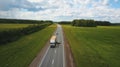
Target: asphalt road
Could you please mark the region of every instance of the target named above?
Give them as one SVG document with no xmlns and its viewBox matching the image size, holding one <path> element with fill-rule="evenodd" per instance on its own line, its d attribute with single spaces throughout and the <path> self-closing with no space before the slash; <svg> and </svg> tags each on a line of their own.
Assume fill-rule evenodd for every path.
<svg viewBox="0 0 120 67">
<path fill-rule="evenodd" d="M 58 23 L 57 28 L 54 34 L 55 35 L 57 35 L 57 42 L 61 43 L 60 44 L 56 44 L 58 45 L 54 48 L 50 48 L 50 45 L 48 48 L 46 51 L 46 52 L 41 61 L 39 65 L 39 67 L 65 67 L 65 63 L 64 50 L 64 46 L 63 33 L 61 25 L 60 26 Z"/>
</svg>

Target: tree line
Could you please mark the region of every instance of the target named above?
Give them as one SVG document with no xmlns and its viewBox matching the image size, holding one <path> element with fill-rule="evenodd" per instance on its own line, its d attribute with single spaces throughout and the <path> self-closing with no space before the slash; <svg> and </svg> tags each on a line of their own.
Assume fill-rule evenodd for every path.
<svg viewBox="0 0 120 67">
<path fill-rule="evenodd" d="M 92 27 L 101 26 L 109 26 L 113 24 L 108 21 L 97 21 L 90 19 L 91 20 L 80 19 L 76 19 L 72 21 L 62 21 L 58 23 L 61 24 L 71 24 L 73 26 L 88 27 Z"/>
<path fill-rule="evenodd" d="M 120 23 L 112 23 L 112 26 L 120 26 Z"/>
<path fill-rule="evenodd" d="M 101 21 L 89 20 L 79 19 L 77 20 L 73 20 L 71 23 L 72 26 L 76 26 L 85 27 L 90 27 L 103 26 L 110 26 L 112 24 L 108 21 Z"/>
<path fill-rule="evenodd" d="M 0 45 L 4 44 L 18 40 L 20 37 L 33 33 L 43 29 L 52 24 L 53 23 L 51 23 L 45 22 L 47 23 L 38 24 L 34 24 L 24 28 L 14 29 L 2 31 L 0 31 Z"/>
<path fill-rule="evenodd" d="M 71 24 L 71 21 L 59 21 L 61 22 L 57 22 L 60 24 Z"/>
<path fill-rule="evenodd" d="M 97 25 L 94 20 L 86 20 L 82 19 L 80 20 L 73 20 L 71 24 L 73 25 L 71 26 L 75 26 L 86 27 L 96 27 Z"/>
<path fill-rule="evenodd" d="M 97 25 L 102 26 L 109 26 L 113 24 L 108 21 L 95 21 Z"/>
<path fill-rule="evenodd" d="M 22 20 L 18 19 L 0 19 L 0 23 L 8 24 L 12 24 L 10 23 L 15 24 L 41 24 L 45 22 L 46 23 L 53 23 L 53 21 L 49 20 L 43 21 L 45 20 L 26 20 L 20 19 Z"/>
</svg>

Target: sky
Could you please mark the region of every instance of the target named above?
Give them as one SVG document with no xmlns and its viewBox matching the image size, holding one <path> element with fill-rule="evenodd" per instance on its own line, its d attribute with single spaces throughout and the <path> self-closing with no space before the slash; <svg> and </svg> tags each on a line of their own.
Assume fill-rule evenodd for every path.
<svg viewBox="0 0 120 67">
<path fill-rule="evenodd" d="M 72 21 L 74 19 L 91 19 L 103 21 L 109 21 L 113 23 L 120 22 L 120 0 L 0 0 L 0 18 L 4 18 L 17 19 L 23 19 L 40 20 L 44 20 L 61 21 Z"/>
</svg>

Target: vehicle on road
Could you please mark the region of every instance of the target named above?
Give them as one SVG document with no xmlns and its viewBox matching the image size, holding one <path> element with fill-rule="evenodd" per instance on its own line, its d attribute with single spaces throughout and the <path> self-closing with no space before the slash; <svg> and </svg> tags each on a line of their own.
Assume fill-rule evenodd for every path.
<svg viewBox="0 0 120 67">
<path fill-rule="evenodd" d="M 50 47 L 53 48 L 51 47 L 56 47 L 57 40 L 56 42 L 57 39 L 56 35 L 53 35 L 50 40 Z"/>
</svg>

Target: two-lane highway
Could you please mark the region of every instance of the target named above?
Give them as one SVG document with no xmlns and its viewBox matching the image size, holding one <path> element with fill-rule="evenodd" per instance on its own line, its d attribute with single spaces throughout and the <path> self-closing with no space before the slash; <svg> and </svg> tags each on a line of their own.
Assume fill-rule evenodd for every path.
<svg viewBox="0 0 120 67">
<path fill-rule="evenodd" d="M 50 45 L 48 48 L 46 51 L 46 52 L 41 61 L 39 65 L 39 67 L 65 67 L 65 63 L 64 50 L 64 42 L 62 29 L 61 24 L 60 26 L 58 23 L 57 28 L 54 34 L 57 36 L 57 42 L 61 43 L 59 44 L 57 44 L 55 48 L 50 48 Z"/>
</svg>

